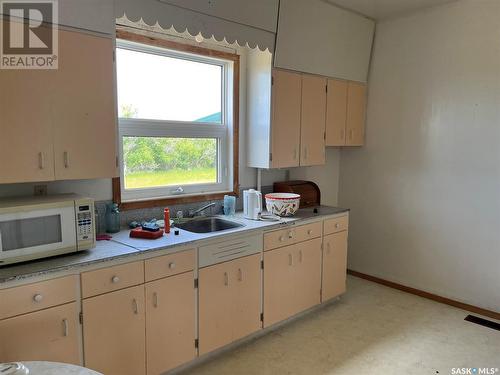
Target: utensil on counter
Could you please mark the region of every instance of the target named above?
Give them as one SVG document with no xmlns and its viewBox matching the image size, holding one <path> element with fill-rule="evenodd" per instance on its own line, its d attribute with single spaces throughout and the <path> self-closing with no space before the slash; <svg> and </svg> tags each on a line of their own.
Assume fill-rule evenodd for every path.
<svg viewBox="0 0 500 375">
<path fill-rule="evenodd" d="M 273 215 L 277 215 L 282 217 L 293 216 L 299 208 L 301 195 L 293 193 L 270 193 L 265 195 L 266 205 L 267 211 Z"/>
</svg>

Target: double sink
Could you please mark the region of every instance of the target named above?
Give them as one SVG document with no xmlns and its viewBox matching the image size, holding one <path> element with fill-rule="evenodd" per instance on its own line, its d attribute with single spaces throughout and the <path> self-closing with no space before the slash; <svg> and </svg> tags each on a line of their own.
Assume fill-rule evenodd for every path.
<svg viewBox="0 0 500 375">
<path fill-rule="evenodd" d="M 195 233 L 209 233 L 222 231 L 237 228 L 245 226 L 242 224 L 227 220 L 216 217 L 202 217 L 198 218 L 194 218 L 174 225 L 180 229 Z"/>
</svg>

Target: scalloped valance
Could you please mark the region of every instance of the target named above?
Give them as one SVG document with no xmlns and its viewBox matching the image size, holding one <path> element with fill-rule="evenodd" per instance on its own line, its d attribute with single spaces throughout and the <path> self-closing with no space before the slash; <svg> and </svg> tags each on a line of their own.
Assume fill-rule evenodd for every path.
<svg viewBox="0 0 500 375">
<path fill-rule="evenodd" d="M 253 49 L 256 47 L 263 51 L 267 49 L 272 52 L 274 51 L 275 33 L 258 27 L 253 27 L 243 23 L 230 21 L 221 17 L 210 15 L 174 5 L 169 4 L 161 0 L 115 0 L 115 14 L 116 18 L 120 18 L 124 16 L 130 21 L 137 22 L 141 20 L 146 24 L 152 26 L 157 24 L 164 29 L 168 29 L 172 27 L 178 32 L 182 33 L 187 30 L 193 37 L 200 34 L 207 39 L 213 37 L 219 41 L 225 40 L 231 44 L 235 42 L 242 46 L 247 46 Z"/>
</svg>

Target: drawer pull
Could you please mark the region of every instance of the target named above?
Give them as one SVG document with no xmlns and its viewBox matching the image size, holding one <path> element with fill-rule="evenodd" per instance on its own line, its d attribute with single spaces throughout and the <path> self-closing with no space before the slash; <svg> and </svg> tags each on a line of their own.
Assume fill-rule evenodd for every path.
<svg viewBox="0 0 500 375">
<path fill-rule="evenodd" d="M 290 239 L 293 239 L 293 231 L 289 231 L 288 236 Z"/>
<path fill-rule="evenodd" d="M 280 242 L 283 242 L 285 240 L 284 236 L 280 236 L 279 239 Z"/>
<path fill-rule="evenodd" d="M 138 313 L 138 304 L 136 299 L 134 298 L 132 302 L 133 311 L 136 316 Z"/>
<path fill-rule="evenodd" d="M 175 269 L 176 266 L 175 262 L 170 262 L 168 265 L 169 269 L 171 269 L 171 270 Z"/>
<path fill-rule="evenodd" d="M 239 268 L 238 271 L 238 281 L 241 281 L 239 282 L 243 281 L 243 277 L 241 268 Z"/>
<path fill-rule="evenodd" d="M 229 285 L 228 276 L 227 272 L 224 272 L 224 285 L 227 286 Z"/>
<path fill-rule="evenodd" d="M 335 223 L 335 227 L 336 229 L 340 228 L 340 224 L 339 223 Z"/>
<path fill-rule="evenodd" d="M 63 319 L 62 321 L 63 333 L 63 337 L 68 337 L 68 323 L 67 319 Z"/>
<path fill-rule="evenodd" d="M 288 255 L 289 261 L 289 266 L 293 266 L 293 257 L 291 253 Z"/>
<path fill-rule="evenodd" d="M 312 229 L 309 229 L 307 232 L 308 235 L 312 235 L 313 232 Z"/>
<path fill-rule="evenodd" d="M 33 298 L 33 301 L 37 303 L 38 303 L 42 302 L 43 298 L 43 295 L 39 294 L 35 294 Z"/>
<path fill-rule="evenodd" d="M 156 309 L 158 306 L 158 296 L 157 292 L 154 292 L 153 295 L 153 305 Z"/>
<path fill-rule="evenodd" d="M 119 277 L 115 275 L 115 277 L 114 275 L 111 279 L 111 282 L 115 284 L 120 282 L 120 278 Z"/>
</svg>

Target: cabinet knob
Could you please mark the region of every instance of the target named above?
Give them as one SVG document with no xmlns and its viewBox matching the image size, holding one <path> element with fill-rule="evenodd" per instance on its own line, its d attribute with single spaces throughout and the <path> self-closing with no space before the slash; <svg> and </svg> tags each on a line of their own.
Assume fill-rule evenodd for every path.
<svg viewBox="0 0 500 375">
<path fill-rule="evenodd" d="M 33 301 L 37 303 L 40 303 L 43 299 L 43 295 L 39 294 L 35 294 L 33 298 Z"/>
<path fill-rule="evenodd" d="M 171 269 L 171 270 L 175 269 L 176 266 L 175 262 L 170 262 L 168 265 L 169 269 Z"/>
<path fill-rule="evenodd" d="M 116 284 L 117 283 L 121 280 L 120 279 L 119 277 L 115 275 L 115 277 L 114 275 L 111 279 L 112 283 Z"/>
</svg>

